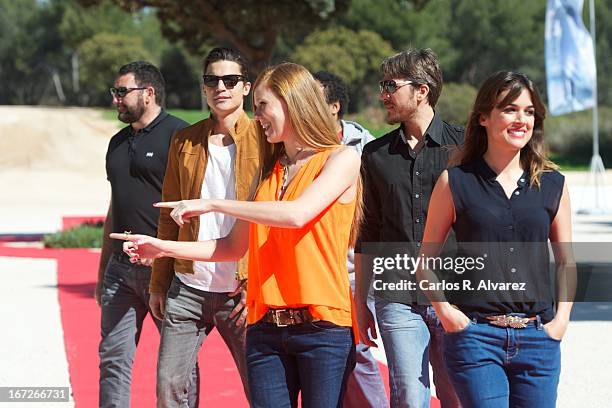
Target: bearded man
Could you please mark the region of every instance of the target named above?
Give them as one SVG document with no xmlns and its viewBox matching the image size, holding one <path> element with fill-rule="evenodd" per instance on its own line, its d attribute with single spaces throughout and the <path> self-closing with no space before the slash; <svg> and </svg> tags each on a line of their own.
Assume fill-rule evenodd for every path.
<svg viewBox="0 0 612 408">
<path fill-rule="evenodd" d="M 101 306 L 101 339 L 99 347 L 100 371 L 99 407 L 129 407 L 132 366 L 144 319 L 149 312 L 149 285 L 151 274 L 151 261 L 145 259 L 133 264 L 123 252 L 121 243 L 108 238 L 109 232 L 118 231 L 156 235 L 159 212 L 152 204 L 161 200 L 161 193 L 170 142 L 173 134 L 189 125 L 164 111 L 165 83 L 162 75 L 158 68 L 148 62 L 136 61 L 121 67 L 110 93 L 118 113 L 118 119 L 128 125 L 113 136 L 109 143 L 106 159 L 106 174 L 111 186 L 111 201 L 104 227 L 104 236 L 95 295 L 97 303 Z M 198 369 L 196 365 L 191 375 L 189 398 L 189 407 L 197 406 L 197 377 Z M 161 321 L 153 318 L 157 328 L 161 330 Z"/>
</svg>

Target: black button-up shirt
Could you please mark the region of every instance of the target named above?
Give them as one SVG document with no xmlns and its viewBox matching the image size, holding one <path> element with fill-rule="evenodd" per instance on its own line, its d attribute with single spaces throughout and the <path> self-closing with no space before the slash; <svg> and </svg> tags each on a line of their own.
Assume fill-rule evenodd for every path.
<svg viewBox="0 0 612 408">
<path fill-rule="evenodd" d="M 521 290 L 479 291 L 463 291 L 453 300 L 470 318 L 511 313 L 524 313 L 530 316 L 540 315 L 545 323 L 554 317 L 553 303 L 554 281 L 549 272 L 549 256 L 547 244 L 551 225 L 557 213 L 563 191 L 564 177 L 555 170 L 542 173 L 539 186 L 529 185 L 529 175 L 526 171 L 517 181 L 517 185 L 509 199 L 497 179 L 497 175 L 481 157 L 476 161 L 449 169 L 449 185 L 453 198 L 456 217 L 453 227 L 458 245 L 472 256 L 488 255 L 484 270 L 464 274 L 458 279 L 471 279 L 475 288 L 481 280 L 508 283 L 517 282 L 526 284 L 526 288 Z"/>
<path fill-rule="evenodd" d="M 362 165 L 364 217 L 355 251 L 360 252 L 363 243 L 398 242 L 411 243 L 418 246 L 422 240 L 426 221 L 429 202 L 433 188 L 439 176 L 447 167 L 449 158 L 455 147 L 463 142 L 464 128 L 446 123 L 435 114 L 424 136 L 422 148 L 416 154 L 403 139 L 399 128 L 367 144 L 362 152 Z M 401 301 L 397 293 L 375 293 L 393 301 Z"/>
<path fill-rule="evenodd" d="M 442 171 L 446 169 L 450 155 L 456 145 L 463 143 L 463 128 L 447 124 L 435 115 L 424 136 L 423 147 L 415 154 L 404 141 L 399 128 L 367 144 L 362 155 L 362 166 L 364 210 L 364 218 L 357 246 L 364 242 L 403 242 L 420 243 L 423 236 L 429 202 L 434 185 Z"/>
</svg>

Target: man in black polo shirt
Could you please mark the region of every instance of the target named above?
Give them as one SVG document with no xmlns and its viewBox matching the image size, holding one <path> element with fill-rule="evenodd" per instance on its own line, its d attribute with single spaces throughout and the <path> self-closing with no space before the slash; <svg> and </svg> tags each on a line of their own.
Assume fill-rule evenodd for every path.
<svg viewBox="0 0 612 408">
<path fill-rule="evenodd" d="M 380 66 L 384 79 L 380 84 L 380 99 L 385 106 L 388 123 L 401 123 L 400 127 L 365 146 L 362 156 L 362 174 L 364 185 L 364 220 L 355 252 L 365 252 L 366 243 L 401 242 L 418 248 L 423 236 L 429 200 L 436 180 L 446 167 L 451 148 L 463 142 L 463 129 L 443 122 L 434 109 L 442 88 L 442 76 L 436 56 L 431 49 L 405 51 L 385 59 Z M 391 375 L 391 407 L 427 407 L 430 399 L 429 362 L 431 358 L 437 394 L 444 407 L 458 407 L 459 403 L 447 375 L 441 351 L 442 329 L 431 306 L 413 303 L 414 298 L 401 291 L 378 290 L 375 284 L 376 313 Z M 361 339 L 367 344 L 376 346 L 368 336 L 368 329 L 375 339 L 377 335 L 373 317 L 365 304 L 372 276 L 372 268 L 366 267 L 366 258 L 361 254 L 357 260 L 356 307 Z"/>
<path fill-rule="evenodd" d="M 159 212 L 152 204 L 161 200 L 161 192 L 170 141 L 175 132 L 187 126 L 187 123 L 167 113 L 162 109 L 165 94 L 164 81 L 160 71 L 148 62 L 138 61 L 125 65 L 119 70 L 117 79 L 110 91 L 117 109 L 119 121 L 130 124 L 114 135 L 110 141 L 106 157 L 107 178 L 111 184 L 112 196 L 104 228 L 104 237 L 95 295 L 97 303 L 101 306 L 101 341 L 99 346 L 100 374 L 99 407 L 129 407 L 132 363 L 144 320 L 149 310 L 148 306 L 149 296 L 148 287 L 151 274 L 150 261 L 144 260 L 134 265 L 122 251 L 122 242 L 108 238 L 110 231 L 127 231 L 155 236 Z M 190 394 L 190 406 L 197 406 L 197 387 L 193 385 Z M 192 382 L 197 381 L 197 366 L 192 374 Z M 161 321 L 154 319 L 157 328 L 161 330 Z"/>
</svg>

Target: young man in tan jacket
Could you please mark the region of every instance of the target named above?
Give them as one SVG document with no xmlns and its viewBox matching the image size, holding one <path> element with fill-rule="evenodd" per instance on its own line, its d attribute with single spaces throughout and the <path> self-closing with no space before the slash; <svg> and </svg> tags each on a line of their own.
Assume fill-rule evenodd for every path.
<svg viewBox="0 0 612 408">
<path fill-rule="evenodd" d="M 158 407 L 185 406 L 190 372 L 197 361 L 197 354 L 208 333 L 216 327 L 232 354 L 247 394 L 247 383 L 245 354 L 245 298 L 246 262 L 195 262 L 161 257 L 154 262 L 150 286 L 150 306 L 153 313 L 163 320 L 157 375 L 157 389 Z M 236 50 L 225 48 L 214 48 L 204 60 L 203 91 L 211 111 L 211 116 L 175 134 L 171 143 L 162 193 L 162 201 L 175 201 L 188 199 L 209 198 L 245 200 L 249 198 L 251 186 L 259 171 L 260 135 L 258 125 L 244 113 L 243 102 L 251 88 L 245 58 Z M 157 237 L 166 240 L 192 241 L 222 238 L 232 230 L 235 219 L 218 213 L 203 214 L 181 228 L 172 220 L 169 209 L 161 209 Z"/>
</svg>

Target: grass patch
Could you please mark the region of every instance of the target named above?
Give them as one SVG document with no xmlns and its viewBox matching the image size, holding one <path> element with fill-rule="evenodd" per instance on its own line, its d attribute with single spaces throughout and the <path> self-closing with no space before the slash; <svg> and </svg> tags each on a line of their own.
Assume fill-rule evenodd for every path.
<svg viewBox="0 0 612 408">
<path fill-rule="evenodd" d="M 167 112 L 179 118 L 184 120 L 190 124 L 193 124 L 209 116 L 209 111 L 193 110 L 169 109 Z M 117 114 L 116 110 L 110 109 L 103 109 L 102 114 L 103 118 L 111 121 L 115 121 L 118 129 L 122 128 L 127 125 L 117 119 Z M 249 113 L 250 117 L 252 115 Z"/>
<path fill-rule="evenodd" d="M 384 122 L 384 112 L 381 116 L 376 109 L 367 109 L 366 111 L 356 114 L 351 114 L 346 116 L 346 120 L 351 120 L 359 123 L 367 129 L 376 137 L 383 135 L 396 127 L 398 125 L 389 125 Z M 169 109 L 167 112 L 191 124 L 193 124 L 209 116 L 209 111 L 193 110 Z M 117 111 L 110 109 L 102 109 L 101 113 L 104 119 L 116 122 L 117 128 L 122 128 L 127 125 L 117 119 Z M 253 118 L 253 112 L 247 111 L 248 116 Z"/>
<path fill-rule="evenodd" d="M 171 109 L 167 111 L 173 115 L 191 124 L 193 124 L 206 118 L 210 115 L 208 111 L 194 110 L 185 110 Z"/>
<path fill-rule="evenodd" d="M 574 156 L 569 155 L 565 155 L 557 153 L 552 153 L 548 156 L 553 162 L 559 166 L 561 171 L 588 171 L 590 163 L 583 160 L 578 159 Z"/>
<path fill-rule="evenodd" d="M 103 239 L 103 222 L 98 222 L 96 223 L 85 223 L 73 228 L 44 236 L 43 243 L 46 248 L 101 248 Z"/>
</svg>

